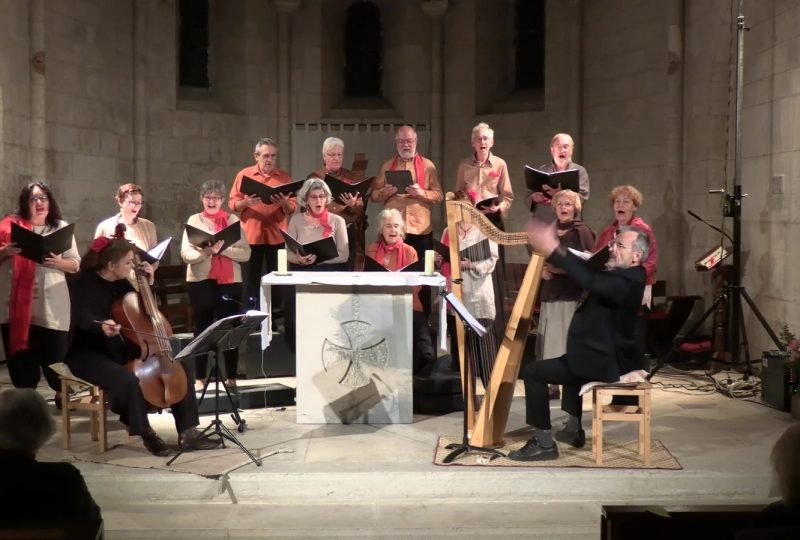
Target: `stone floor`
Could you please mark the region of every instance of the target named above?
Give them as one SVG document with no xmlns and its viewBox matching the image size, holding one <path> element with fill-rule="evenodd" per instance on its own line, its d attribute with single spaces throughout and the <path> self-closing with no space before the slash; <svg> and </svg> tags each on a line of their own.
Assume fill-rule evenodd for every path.
<svg viewBox="0 0 800 540">
<path fill-rule="evenodd" d="M 653 438 L 661 440 L 684 468 L 680 471 L 640 470 L 441 467 L 431 464 L 437 435 L 460 433 L 461 416 L 457 413 L 436 417 L 416 415 L 411 425 L 299 425 L 293 422 L 293 409 L 261 409 L 244 413 L 251 428 L 241 436 L 242 442 L 267 437 L 286 452 L 265 458 L 262 468 L 250 464 L 217 479 L 179 473 L 76 462 L 103 511 L 107 539 L 198 538 L 469 538 L 561 538 L 600 539 L 600 507 L 605 504 L 680 504 L 763 503 L 773 497 L 768 457 L 772 444 L 793 419 L 754 400 L 734 400 L 717 393 L 658 388 L 653 395 Z M 655 380 L 668 384 L 709 382 L 700 374 L 672 373 L 665 368 Z M 524 427 L 523 397 L 516 397 L 508 424 L 509 431 Z M 633 426 L 616 423 L 607 428 L 608 437 L 634 438 Z M 154 415 L 153 422 L 159 430 L 172 431 L 170 415 Z M 563 416 L 555 400 L 552 404 L 554 423 Z M 0 366 L 0 384 L 9 384 L 4 366 Z M 62 451 L 51 459 L 71 459 L 70 453 Z M 204 415 L 201 426 L 211 419 Z"/>
</svg>

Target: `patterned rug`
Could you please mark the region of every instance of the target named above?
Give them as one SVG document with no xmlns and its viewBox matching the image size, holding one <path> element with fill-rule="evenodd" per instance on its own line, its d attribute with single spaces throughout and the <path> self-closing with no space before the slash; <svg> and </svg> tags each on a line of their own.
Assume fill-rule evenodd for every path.
<svg viewBox="0 0 800 540">
<path fill-rule="evenodd" d="M 486 454 L 476 453 L 461 454 L 453 462 L 445 464 L 443 460 L 452 451 L 445 448 L 448 444 L 461 442 L 461 437 L 451 436 L 440 436 L 435 450 L 433 464 L 441 466 L 478 466 L 501 467 L 569 467 L 623 469 L 658 469 L 679 470 L 683 468 L 679 463 L 659 440 L 652 440 L 651 453 L 651 466 L 645 467 L 638 454 L 637 441 L 605 441 L 602 465 L 596 464 L 592 455 L 591 440 L 587 441 L 587 445 L 580 449 L 576 449 L 566 444 L 558 443 L 559 456 L 556 460 L 537 462 L 528 462 L 514 461 L 504 457 L 499 457 L 490 461 L 486 458 Z M 497 449 L 505 455 L 523 446 L 527 438 L 517 438 L 508 441 L 504 447 Z"/>
</svg>

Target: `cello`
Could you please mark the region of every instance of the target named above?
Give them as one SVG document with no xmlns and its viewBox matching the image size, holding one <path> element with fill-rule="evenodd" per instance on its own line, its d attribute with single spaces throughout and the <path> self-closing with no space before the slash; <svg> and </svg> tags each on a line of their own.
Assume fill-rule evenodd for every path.
<svg viewBox="0 0 800 540">
<path fill-rule="evenodd" d="M 112 313 L 114 320 L 122 325 L 121 333 L 128 344 L 138 347 L 140 352 L 138 358 L 129 361 L 125 366 L 137 376 L 145 400 L 155 409 L 164 409 L 182 400 L 186 395 L 188 383 L 183 365 L 174 359 L 169 338 L 172 334 L 172 328 L 163 314 L 159 311 L 146 273 L 140 269 L 140 258 L 136 254 L 135 261 L 137 267 L 135 271 L 138 292 L 130 292 L 113 304 Z"/>
</svg>

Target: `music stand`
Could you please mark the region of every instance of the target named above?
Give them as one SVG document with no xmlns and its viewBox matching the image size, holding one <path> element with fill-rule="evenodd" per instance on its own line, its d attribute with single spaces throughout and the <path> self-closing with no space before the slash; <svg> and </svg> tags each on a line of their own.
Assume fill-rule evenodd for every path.
<svg viewBox="0 0 800 540">
<path fill-rule="evenodd" d="M 211 372 L 216 386 L 214 409 L 215 417 L 211 422 L 201 433 L 197 440 L 211 440 L 215 435 L 224 448 L 226 439 L 240 448 L 257 466 L 261 466 L 261 460 L 256 458 L 233 434 L 220 420 L 219 395 L 219 383 L 222 382 L 223 387 L 234 409 L 234 420 L 239 419 L 240 431 L 243 431 L 243 421 L 238 414 L 238 408 L 234 406 L 232 397 L 226 385 L 219 375 L 219 364 L 222 351 L 233 348 L 237 348 L 246 337 L 258 328 L 268 315 L 262 312 L 249 311 L 243 315 L 239 314 L 220 319 L 210 326 L 185 347 L 175 358 L 177 360 L 210 352 L 214 353 L 214 365 Z M 181 449 L 174 457 L 167 462 L 168 467 L 186 450 Z M 210 376 L 200 397 L 204 396 L 211 378 Z"/>
<path fill-rule="evenodd" d="M 469 407 L 467 401 L 474 394 L 473 385 L 473 378 L 471 368 L 471 359 L 466 357 L 463 366 L 464 371 L 463 376 L 465 380 L 462 442 L 448 444 L 445 448 L 452 451 L 441 462 L 450 463 L 461 454 L 472 452 L 490 454 L 490 460 L 500 457 L 507 457 L 499 450 L 471 445 L 469 441 L 468 426 Z M 487 333 L 487 329 L 474 317 L 454 294 L 443 291 L 439 294 L 453 309 L 463 326 L 465 334 L 475 333 L 478 337 L 482 337 Z"/>
</svg>

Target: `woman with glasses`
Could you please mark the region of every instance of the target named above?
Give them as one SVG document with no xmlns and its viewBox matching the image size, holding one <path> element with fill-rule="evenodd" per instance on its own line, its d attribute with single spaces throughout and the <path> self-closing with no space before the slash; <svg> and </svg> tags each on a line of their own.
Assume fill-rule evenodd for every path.
<svg viewBox="0 0 800 540">
<path fill-rule="evenodd" d="M 198 246 L 190 243 L 188 235 L 184 230 L 181 246 L 181 258 L 187 265 L 186 281 L 193 317 L 195 337 L 217 320 L 241 312 L 242 276 L 240 264 L 249 260 L 251 250 L 243 228 L 238 241 L 225 247 L 222 239 L 212 245 Z M 225 187 L 223 183 L 216 180 L 208 180 L 201 185 L 199 196 L 204 210 L 189 217 L 187 224 L 203 231 L 214 234 L 239 221 L 238 217 L 223 210 Z M 235 389 L 238 359 L 238 349 L 230 349 L 223 352 L 227 387 Z M 207 371 L 207 356 L 196 356 L 196 387 L 204 387 Z"/>
<path fill-rule="evenodd" d="M 97 227 L 95 233 L 95 238 L 102 237 L 110 237 L 114 235 L 118 223 L 123 223 L 126 227 L 125 238 L 144 251 L 148 251 L 157 244 L 157 235 L 154 223 L 140 216 L 143 205 L 143 189 L 136 184 L 128 183 L 119 187 L 116 196 L 116 200 L 120 208 L 120 213 L 101 222 Z"/>
<path fill-rule="evenodd" d="M 332 192 L 324 181 L 316 177 L 311 177 L 305 181 L 296 196 L 303 211 L 296 213 L 289 219 L 287 233 L 301 244 L 307 244 L 332 236 L 336 247 L 337 256 L 323 261 L 317 261 L 317 257 L 312 254 L 303 255 L 288 249 L 287 258 L 293 271 L 341 271 L 349 256 L 349 247 L 346 223 L 341 216 L 328 212 L 327 208 L 332 200 Z M 287 295 L 285 301 L 285 338 L 290 348 L 294 353 L 296 344 L 295 333 L 296 327 L 295 314 L 296 310 L 295 291 L 291 290 Z"/>
<path fill-rule="evenodd" d="M 620 366 L 620 372 L 625 373 L 638 369 L 649 369 L 644 363 L 647 312 L 649 312 L 652 296 L 652 286 L 656 280 L 657 260 L 658 256 L 657 251 L 656 239 L 650 226 L 641 218 L 636 215 L 643 202 L 643 197 L 640 191 L 632 185 L 622 185 L 613 188 L 610 193 L 609 200 L 612 211 L 612 221 L 599 235 L 594 251 L 598 251 L 613 242 L 620 228 L 624 226 L 632 226 L 642 231 L 647 235 L 649 242 L 649 250 L 647 256 L 640 264 L 644 268 L 646 275 L 645 287 L 640 315 L 637 321 L 636 335 L 637 339 L 638 356 L 641 360 L 640 365 Z M 626 249 L 622 244 L 619 248 Z"/>
<path fill-rule="evenodd" d="M 20 255 L 21 250 L 11 242 L 11 227 L 15 224 L 41 235 L 51 233 L 68 225 L 61 218 L 61 212 L 50 188 L 45 183 L 37 182 L 26 185 L 19 195 L 17 212 L 5 217 L 0 223 L 0 326 L 11 382 L 17 387 L 37 388 L 42 371 L 50 387 L 58 393 L 61 385 L 57 374 L 46 366 L 63 361 L 67 351 L 70 322 L 70 299 L 65 274 L 78 272 L 80 257 L 73 236 L 70 249 L 62 253 L 51 253 L 39 264 Z M 56 402 L 58 406 L 60 397 L 57 393 Z"/>
<path fill-rule="evenodd" d="M 559 267 L 547 262 L 543 270 L 539 294 L 541 304 L 538 329 L 537 358 L 542 359 L 556 358 L 566 354 L 567 332 L 584 290 L 576 282 Z M 557 233 L 560 245 L 565 249 L 570 248 L 580 252 L 591 251 L 594 246 L 594 234 L 588 226 L 578 219 L 582 206 L 582 200 L 578 193 L 570 190 L 561 190 L 554 195 L 551 202 L 557 217 Z M 551 400 L 559 397 L 558 386 L 551 384 L 550 391 Z"/>
</svg>

